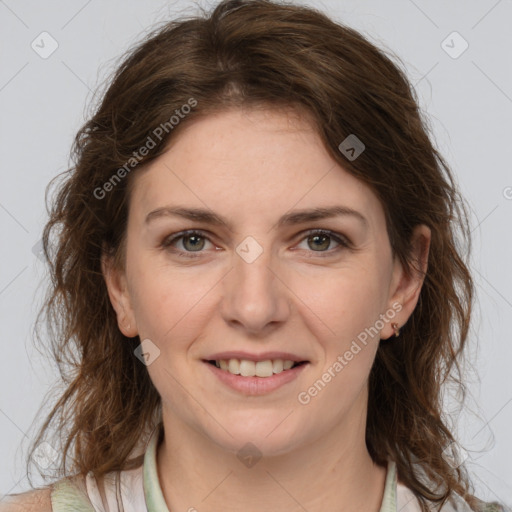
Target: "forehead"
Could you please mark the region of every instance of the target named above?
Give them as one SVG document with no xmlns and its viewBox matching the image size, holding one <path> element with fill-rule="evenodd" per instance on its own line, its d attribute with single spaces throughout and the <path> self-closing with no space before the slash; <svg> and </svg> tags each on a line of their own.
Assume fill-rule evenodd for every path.
<svg viewBox="0 0 512 512">
<path fill-rule="evenodd" d="M 342 205 L 362 212 L 368 218 L 383 216 L 381 205 L 371 189 L 340 166 L 326 150 L 311 121 L 293 111 L 275 110 L 231 110 L 193 120 L 171 140 L 165 153 L 134 177 L 131 202 L 139 217 L 158 207 L 178 204 L 214 210 L 234 219 L 267 218 L 269 222 L 275 222 L 275 216 L 293 208 L 312 208 L 322 206 Z"/>
</svg>

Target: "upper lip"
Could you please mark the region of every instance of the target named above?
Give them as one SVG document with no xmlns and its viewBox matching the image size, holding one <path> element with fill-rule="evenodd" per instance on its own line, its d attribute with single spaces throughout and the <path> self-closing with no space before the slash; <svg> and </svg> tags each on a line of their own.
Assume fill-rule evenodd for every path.
<svg viewBox="0 0 512 512">
<path fill-rule="evenodd" d="M 273 351 L 264 352 L 259 354 L 253 354 L 243 351 L 226 351 L 224 352 L 216 353 L 206 358 L 205 361 L 217 360 L 242 359 L 256 362 L 268 360 L 274 360 L 279 359 L 286 360 L 290 360 L 294 362 L 299 362 L 308 361 L 306 358 L 298 356 L 292 353 Z"/>
</svg>

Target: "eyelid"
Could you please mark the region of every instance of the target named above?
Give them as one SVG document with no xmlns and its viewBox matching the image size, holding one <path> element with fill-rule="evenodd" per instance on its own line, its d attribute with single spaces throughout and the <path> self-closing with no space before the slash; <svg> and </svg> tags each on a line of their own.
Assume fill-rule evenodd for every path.
<svg viewBox="0 0 512 512">
<path fill-rule="evenodd" d="M 337 243 L 339 247 L 325 251 L 314 251 L 310 250 L 306 252 L 318 255 L 318 257 L 328 257 L 338 253 L 342 249 L 347 249 L 352 248 L 353 244 L 345 235 L 334 231 L 322 228 L 311 228 L 297 234 L 295 238 L 299 238 L 299 242 L 306 239 L 310 236 L 317 235 L 324 235 L 329 237 Z M 178 240 L 187 236 L 197 235 L 213 243 L 211 239 L 212 235 L 207 231 L 199 229 L 190 229 L 174 233 L 164 238 L 159 247 L 175 253 L 175 254 L 182 255 L 186 258 L 194 258 L 199 257 L 206 251 L 184 251 L 172 248 L 172 244 Z M 308 257 L 316 257 L 312 255 Z"/>
</svg>

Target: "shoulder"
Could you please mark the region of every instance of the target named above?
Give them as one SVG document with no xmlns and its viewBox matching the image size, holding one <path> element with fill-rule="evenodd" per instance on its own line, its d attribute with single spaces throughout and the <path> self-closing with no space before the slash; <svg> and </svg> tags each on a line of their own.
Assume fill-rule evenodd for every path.
<svg viewBox="0 0 512 512">
<path fill-rule="evenodd" d="M 78 477 L 68 477 L 57 481 L 50 485 L 43 488 L 33 490 L 18 494 L 7 495 L 0 499 L 0 512 L 94 512 L 95 510 L 92 504 L 88 498 L 85 481 Z"/>
<path fill-rule="evenodd" d="M 33 490 L 18 494 L 6 495 L 0 501 L 0 512 L 52 512 L 51 494 L 52 490 L 52 486 L 46 488 Z"/>
</svg>

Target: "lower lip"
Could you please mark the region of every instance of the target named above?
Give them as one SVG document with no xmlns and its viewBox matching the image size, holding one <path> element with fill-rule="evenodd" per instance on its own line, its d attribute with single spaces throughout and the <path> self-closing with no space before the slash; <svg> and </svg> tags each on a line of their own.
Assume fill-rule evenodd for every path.
<svg viewBox="0 0 512 512">
<path fill-rule="evenodd" d="M 270 377 L 244 377 L 239 375 L 235 375 L 229 372 L 207 362 L 203 362 L 213 373 L 217 377 L 225 384 L 235 390 L 248 395 L 255 396 L 267 394 L 296 379 L 302 371 L 310 363 L 305 363 L 290 369 L 274 375 Z"/>
</svg>

